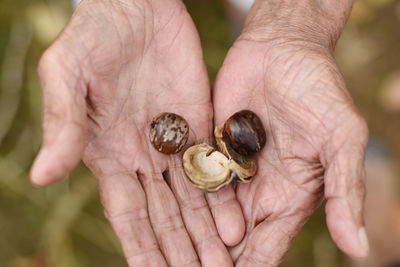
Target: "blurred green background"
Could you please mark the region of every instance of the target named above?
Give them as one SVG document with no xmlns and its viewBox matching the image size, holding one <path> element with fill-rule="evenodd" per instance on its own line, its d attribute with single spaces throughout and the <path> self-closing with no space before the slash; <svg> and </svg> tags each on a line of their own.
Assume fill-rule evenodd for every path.
<svg viewBox="0 0 400 267">
<path fill-rule="evenodd" d="M 11 267 L 41 267 L 126 266 L 119 244 L 103 214 L 94 180 L 83 165 L 79 166 L 66 181 L 46 189 L 36 188 L 29 183 L 28 175 L 30 166 L 40 145 L 41 92 L 36 70 L 41 53 L 51 43 L 67 21 L 73 10 L 70 2 L 66 0 L 0 0 L 0 254 L 0 266 Z M 367 189 L 366 220 L 372 251 L 370 258 L 360 262 L 354 262 L 341 253 L 332 242 L 325 225 L 323 207 L 314 215 L 297 238 L 281 266 L 315 266 L 319 267 L 362 266 L 386 267 L 400 260 L 400 209 L 398 180 L 400 173 L 400 2 L 392 0 L 357 0 L 349 22 L 337 47 L 336 56 L 349 88 L 359 108 L 368 121 L 372 136 L 367 155 Z M 223 1 L 211 0 L 185 1 L 199 30 L 203 44 L 205 58 L 210 75 L 213 79 L 238 31 L 238 14 Z"/>
</svg>

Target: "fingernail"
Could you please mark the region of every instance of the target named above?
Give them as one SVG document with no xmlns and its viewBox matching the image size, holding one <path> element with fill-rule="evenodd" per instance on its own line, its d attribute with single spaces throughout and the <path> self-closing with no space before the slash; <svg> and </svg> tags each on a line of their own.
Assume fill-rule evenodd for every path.
<svg viewBox="0 0 400 267">
<path fill-rule="evenodd" d="M 365 228 L 366 227 L 361 227 L 358 232 L 359 241 L 366 254 L 369 252 L 369 243 L 367 235 Z"/>
</svg>

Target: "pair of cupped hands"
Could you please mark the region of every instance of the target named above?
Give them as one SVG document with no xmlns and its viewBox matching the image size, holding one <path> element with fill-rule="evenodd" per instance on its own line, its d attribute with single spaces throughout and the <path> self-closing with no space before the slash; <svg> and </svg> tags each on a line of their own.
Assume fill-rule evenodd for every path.
<svg viewBox="0 0 400 267">
<path fill-rule="evenodd" d="M 60 181 L 77 165 L 81 158 L 95 176 L 106 215 L 122 244 L 123 250 L 130 266 L 236 266 L 278 266 L 302 226 L 326 197 L 327 223 L 333 240 L 343 251 L 354 257 L 364 257 L 369 250 L 362 217 L 364 191 L 363 164 L 368 132 L 365 122 L 357 112 L 332 56 L 333 48 L 345 22 L 336 23 L 338 29 L 323 31 L 318 19 L 303 18 L 316 25 L 313 29 L 302 22 L 302 12 L 282 11 L 272 3 L 264 10 L 262 0 L 256 2 L 249 14 L 243 32 L 230 49 L 211 91 L 198 33 L 181 0 L 107 0 L 87 1 L 81 3 L 68 24 L 53 44 L 44 54 L 39 65 L 44 101 L 43 126 L 43 145 L 31 171 L 33 184 L 44 186 Z M 268 134 L 267 146 L 257 155 L 258 171 L 252 183 L 226 187 L 217 193 L 205 193 L 190 186 L 182 168 L 181 155 L 162 155 L 152 147 L 148 137 L 150 120 L 161 112 L 177 113 L 186 119 L 190 128 L 189 144 L 207 142 L 213 144 L 213 127 L 222 125 L 229 116 L 242 109 L 249 109 L 261 117 Z"/>
</svg>

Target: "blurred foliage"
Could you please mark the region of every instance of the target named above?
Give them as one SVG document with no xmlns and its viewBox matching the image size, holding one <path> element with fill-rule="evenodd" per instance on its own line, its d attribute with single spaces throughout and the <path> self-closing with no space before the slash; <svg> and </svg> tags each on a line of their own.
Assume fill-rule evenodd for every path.
<svg viewBox="0 0 400 267">
<path fill-rule="evenodd" d="M 36 68 L 40 55 L 61 30 L 72 13 L 72 8 L 68 0 L 0 0 L 0 232 L 2 236 L 0 243 L 0 266 L 11 267 L 35 267 L 126 266 L 118 241 L 104 217 L 94 180 L 84 166 L 79 166 L 66 181 L 46 189 L 38 188 L 30 185 L 28 177 L 29 168 L 40 145 L 41 94 Z M 346 80 L 358 106 L 367 118 L 373 134 L 382 137 L 399 159 L 400 152 L 400 121 L 398 100 L 400 87 L 400 50 L 397 46 L 400 42 L 400 2 L 392 0 L 358 0 L 355 5 L 350 21 L 337 48 L 337 58 Z M 199 30 L 203 45 L 205 59 L 212 81 L 215 76 L 232 42 L 235 30 L 229 25 L 223 1 L 204 0 L 200 1 L 188 0 L 187 5 Z M 282 266 L 309 266 L 328 267 L 351 266 L 351 262 L 334 246 L 325 225 L 323 209 L 320 209 L 305 226 L 285 260 Z"/>
</svg>

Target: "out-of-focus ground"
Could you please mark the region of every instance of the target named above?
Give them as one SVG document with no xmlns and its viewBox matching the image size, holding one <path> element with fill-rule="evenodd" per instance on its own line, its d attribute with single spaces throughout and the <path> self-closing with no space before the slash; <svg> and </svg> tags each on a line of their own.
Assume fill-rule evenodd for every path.
<svg viewBox="0 0 400 267">
<path fill-rule="evenodd" d="M 94 181 L 84 166 L 79 166 L 66 181 L 47 189 L 36 188 L 29 184 L 28 174 L 31 163 L 40 144 L 40 128 L 41 98 L 39 82 L 36 73 L 36 65 L 41 54 L 66 23 L 72 11 L 69 1 L 61 0 L 0 0 L 0 254 L 0 266 L 11 267 L 36 267 L 127 266 L 123 258 L 119 244 L 103 215 Z M 336 56 L 350 91 L 361 112 L 368 120 L 372 137 L 369 145 L 366 163 L 367 173 L 366 226 L 370 237 L 371 255 L 365 261 L 355 262 L 341 253 L 332 242 L 325 224 L 323 207 L 310 219 L 295 242 L 281 266 L 312 267 L 340 267 L 344 266 L 383 267 L 399 264 L 400 256 L 400 107 L 400 1 L 390 0 L 357 0 L 351 18 L 337 47 Z M 205 58 L 211 79 L 215 77 L 217 71 L 240 26 L 239 13 L 221 1 L 213 0 L 185 0 L 199 30 L 203 44 Z"/>
</svg>

